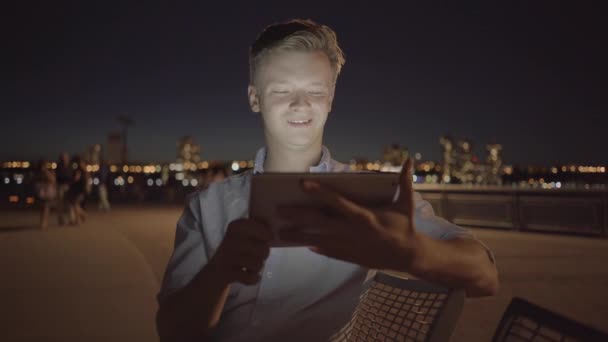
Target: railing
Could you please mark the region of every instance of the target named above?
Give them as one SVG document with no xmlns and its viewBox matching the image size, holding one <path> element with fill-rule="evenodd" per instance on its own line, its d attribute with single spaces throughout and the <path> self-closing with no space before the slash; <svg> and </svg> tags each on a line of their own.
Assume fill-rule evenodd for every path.
<svg viewBox="0 0 608 342">
<path fill-rule="evenodd" d="M 495 228 L 524 231 L 535 231 L 556 232 L 608 237 L 608 189 L 594 189 L 579 190 L 565 189 L 526 189 L 509 187 L 424 184 L 417 184 L 413 187 L 432 205 L 437 215 L 461 226 Z M 183 204 L 184 196 L 195 189 L 178 186 L 148 187 L 143 186 L 137 191 L 128 187 L 124 188 L 109 187 L 110 197 L 113 203 L 141 202 Z M 35 201 L 33 187 L 22 185 L 17 188 L 11 189 L 0 187 L 0 209 L 9 208 L 24 208 L 38 206 L 38 201 Z M 96 202 L 96 189 L 87 201 Z M 18 199 L 15 204 L 10 202 L 13 197 Z M 31 199 L 33 204 L 27 201 Z"/>
<path fill-rule="evenodd" d="M 461 226 L 495 228 L 524 231 L 536 231 L 570 233 L 586 235 L 608 237 L 608 191 L 604 190 L 536 189 L 528 189 L 501 187 L 487 187 L 439 185 L 416 185 L 415 189 L 432 205 L 437 215 Z"/>
</svg>

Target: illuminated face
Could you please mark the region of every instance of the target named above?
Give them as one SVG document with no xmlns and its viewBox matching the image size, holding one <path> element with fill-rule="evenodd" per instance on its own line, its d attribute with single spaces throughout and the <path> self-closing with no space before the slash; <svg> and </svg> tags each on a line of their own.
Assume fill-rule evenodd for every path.
<svg viewBox="0 0 608 342">
<path fill-rule="evenodd" d="M 248 88 L 250 105 L 254 112 L 261 112 L 265 131 L 266 144 L 272 147 L 294 149 L 299 150 L 321 146 L 324 125 L 331 108 L 334 93 L 333 80 L 333 75 L 329 59 L 323 52 L 308 52 L 290 51 L 284 52 L 272 53 L 264 59 L 257 72 L 255 85 Z"/>
</svg>

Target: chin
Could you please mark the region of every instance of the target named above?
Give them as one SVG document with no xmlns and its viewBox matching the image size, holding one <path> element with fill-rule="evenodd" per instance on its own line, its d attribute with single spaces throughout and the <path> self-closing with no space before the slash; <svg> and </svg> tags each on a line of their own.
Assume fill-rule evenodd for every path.
<svg viewBox="0 0 608 342">
<path fill-rule="evenodd" d="M 300 150 L 308 148 L 312 146 L 313 145 L 312 142 L 308 141 L 292 141 L 294 140 L 287 142 L 287 146 L 288 146 L 294 149 Z"/>
<path fill-rule="evenodd" d="M 282 139 L 287 145 L 291 145 L 304 146 L 309 145 L 313 143 L 315 139 L 311 136 L 310 136 L 309 132 L 300 132 L 286 131 L 282 133 Z"/>
<path fill-rule="evenodd" d="M 309 137 L 294 137 L 292 136 L 285 139 L 286 143 L 285 145 L 298 150 L 305 149 L 315 145 L 314 139 L 313 139 Z"/>
</svg>

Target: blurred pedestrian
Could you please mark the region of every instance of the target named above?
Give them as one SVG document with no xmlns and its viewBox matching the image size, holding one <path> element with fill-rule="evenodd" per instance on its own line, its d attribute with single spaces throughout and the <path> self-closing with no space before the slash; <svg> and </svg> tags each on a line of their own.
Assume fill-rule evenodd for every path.
<svg viewBox="0 0 608 342">
<path fill-rule="evenodd" d="M 41 203 L 41 211 L 39 227 L 45 230 L 48 226 L 48 222 L 52 205 L 57 196 L 57 187 L 55 174 L 49 169 L 49 164 L 45 161 L 40 161 L 37 166 L 36 172 L 34 176 L 34 184 L 36 191 L 37 198 Z"/>
<path fill-rule="evenodd" d="M 69 161 L 69 155 L 65 152 L 60 154 L 55 172 L 56 178 L 57 190 L 56 207 L 58 218 L 58 224 L 62 225 L 70 221 L 70 206 L 68 202 L 67 195 L 69 191 L 71 182 L 72 184 L 73 170 Z"/>
<path fill-rule="evenodd" d="M 109 211 L 111 207 L 108 198 L 108 188 L 107 183 L 109 179 L 110 169 L 108 164 L 105 160 L 101 160 L 98 176 L 99 181 L 98 190 L 99 203 L 98 206 L 99 210 L 104 211 Z"/>
<path fill-rule="evenodd" d="M 165 182 L 166 199 L 168 203 L 175 203 L 176 199 L 176 189 L 178 185 L 178 184 L 174 176 L 170 176 L 169 178 L 168 176 L 166 183 Z"/>
<path fill-rule="evenodd" d="M 78 156 L 74 156 L 71 161 L 73 172 L 72 182 L 67 196 L 70 209 L 70 224 L 78 225 L 86 220 L 87 215 L 85 210 L 83 209 L 82 204 L 87 194 L 90 193 L 89 174 L 86 169 L 86 166 L 83 160 Z"/>
</svg>

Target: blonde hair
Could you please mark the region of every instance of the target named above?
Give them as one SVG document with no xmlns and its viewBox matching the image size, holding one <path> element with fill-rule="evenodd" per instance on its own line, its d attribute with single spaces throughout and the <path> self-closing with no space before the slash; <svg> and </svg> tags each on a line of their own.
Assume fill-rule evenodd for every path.
<svg viewBox="0 0 608 342">
<path fill-rule="evenodd" d="M 335 32 L 330 28 L 326 26 L 318 24 L 311 20 L 293 19 L 285 22 L 271 25 L 265 28 L 252 45 L 249 53 L 250 84 L 254 85 L 255 74 L 261 63 L 268 54 L 274 51 L 322 51 L 328 56 L 334 76 L 333 82 L 334 85 L 345 61 L 344 54 L 338 44 Z"/>
</svg>

